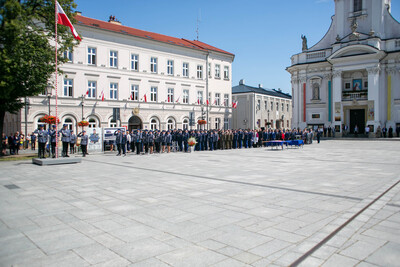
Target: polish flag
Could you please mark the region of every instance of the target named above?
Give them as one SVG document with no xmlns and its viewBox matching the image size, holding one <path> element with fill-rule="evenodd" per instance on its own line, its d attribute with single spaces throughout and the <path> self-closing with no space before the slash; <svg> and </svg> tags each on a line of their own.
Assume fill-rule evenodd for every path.
<svg viewBox="0 0 400 267">
<path fill-rule="evenodd" d="M 130 98 L 130 100 L 133 100 L 133 93 L 131 93 Z"/>
<path fill-rule="evenodd" d="M 200 104 L 200 99 L 198 99 L 197 102 L 197 104 L 201 105 Z"/>
<path fill-rule="evenodd" d="M 145 93 L 144 97 L 144 101 L 147 102 L 147 97 Z"/>
<path fill-rule="evenodd" d="M 105 97 L 104 96 L 104 91 L 102 91 L 100 95 L 101 99 L 101 101 L 104 101 Z"/>
<path fill-rule="evenodd" d="M 215 102 L 214 100 L 213 105 L 216 105 L 217 104 L 217 100 L 215 98 Z"/>
<path fill-rule="evenodd" d="M 56 12 L 57 16 L 56 21 L 57 19 L 57 24 L 63 25 L 69 27 L 75 39 L 81 41 L 81 39 L 77 32 L 62 8 L 58 2 L 56 0 Z"/>
<path fill-rule="evenodd" d="M 89 94 L 89 88 L 86 92 L 86 96 L 90 95 Z"/>
<path fill-rule="evenodd" d="M 168 96 L 168 101 L 166 102 L 170 103 L 171 101 L 170 100 L 170 96 Z"/>
<path fill-rule="evenodd" d="M 209 100 L 207 98 L 206 103 L 208 107 L 209 104 Z"/>
<path fill-rule="evenodd" d="M 235 102 L 232 102 L 232 107 L 236 109 L 237 107 L 237 101 L 233 101 Z"/>
<path fill-rule="evenodd" d="M 180 97 L 180 96 L 179 96 L 176 101 L 178 104 Z"/>
</svg>

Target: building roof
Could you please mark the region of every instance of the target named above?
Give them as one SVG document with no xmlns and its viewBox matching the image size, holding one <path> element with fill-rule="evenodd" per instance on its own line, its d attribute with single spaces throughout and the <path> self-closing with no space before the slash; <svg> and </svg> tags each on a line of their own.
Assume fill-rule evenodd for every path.
<svg viewBox="0 0 400 267">
<path fill-rule="evenodd" d="M 144 38 L 148 40 L 152 40 L 174 45 L 202 51 L 212 51 L 226 54 L 234 57 L 234 54 L 196 40 L 192 41 L 182 38 L 178 38 L 160 34 L 142 30 L 137 29 L 125 26 L 110 22 L 103 21 L 82 16 L 78 14 L 75 17 L 78 25 L 82 25 L 94 28 L 106 30 L 122 34 L 130 35 L 136 37 Z"/>
<path fill-rule="evenodd" d="M 269 89 L 257 87 L 253 87 L 242 84 L 239 84 L 239 85 L 232 87 L 232 94 L 249 93 L 254 93 L 266 95 L 283 98 L 290 99 L 292 99 L 291 95 L 285 93 L 281 91 L 273 89 Z"/>
</svg>

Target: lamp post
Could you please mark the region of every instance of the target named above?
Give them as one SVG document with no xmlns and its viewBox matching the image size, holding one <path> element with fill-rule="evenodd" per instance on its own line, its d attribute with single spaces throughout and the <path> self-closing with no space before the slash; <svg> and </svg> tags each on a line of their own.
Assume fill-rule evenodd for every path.
<svg viewBox="0 0 400 267">
<path fill-rule="evenodd" d="M 52 87 L 49 83 L 48 86 L 46 88 L 47 92 L 45 93 L 47 93 L 48 103 L 48 114 L 50 117 L 50 101 L 52 94 Z"/>
<path fill-rule="evenodd" d="M 81 97 L 81 101 L 82 115 L 82 122 L 84 119 L 84 103 L 85 95 L 82 95 Z"/>
</svg>

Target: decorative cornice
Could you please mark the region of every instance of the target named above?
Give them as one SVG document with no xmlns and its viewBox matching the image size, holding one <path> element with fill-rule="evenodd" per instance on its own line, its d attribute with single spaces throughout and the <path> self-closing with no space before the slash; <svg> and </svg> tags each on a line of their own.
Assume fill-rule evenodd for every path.
<svg viewBox="0 0 400 267">
<path fill-rule="evenodd" d="M 343 71 L 339 70 L 335 70 L 334 72 L 333 70 L 333 78 L 342 77 L 342 75 Z"/>
<path fill-rule="evenodd" d="M 399 69 L 395 67 L 387 67 L 386 70 L 387 74 L 392 75 L 396 74 L 399 70 L 400 72 L 400 69 Z"/>
<path fill-rule="evenodd" d="M 302 83 L 306 83 L 307 79 L 307 77 L 305 76 L 300 76 L 299 78 L 299 82 Z"/>
<path fill-rule="evenodd" d="M 325 73 L 324 75 L 323 73 L 323 78 L 329 80 L 333 79 L 332 78 L 332 73 Z"/>
<path fill-rule="evenodd" d="M 378 74 L 380 72 L 381 68 L 379 67 L 370 67 L 372 68 L 367 68 L 367 71 L 369 75 L 372 74 Z"/>
</svg>

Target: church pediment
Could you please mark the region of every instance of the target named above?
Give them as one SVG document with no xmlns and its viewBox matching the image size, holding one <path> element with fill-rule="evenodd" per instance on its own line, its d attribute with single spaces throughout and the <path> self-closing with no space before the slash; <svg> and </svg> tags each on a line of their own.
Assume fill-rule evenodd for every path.
<svg viewBox="0 0 400 267">
<path fill-rule="evenodd" d="M 375 58 L 375 57 L 381 59 L 385 54 L 386 53 L 380 50 L 379 50 L 374 47 L 366 45 L 362 45 L 358 44 L 356 45 L 350 45 L 342 48 L 333 53 L 329 58 L 328 56 L 328 61 L 334 60 L 337 59 L 342 59 L 352 57 L 357 57 L 361 56 L 366 57 L 364 56 Z"/>
</svg>

